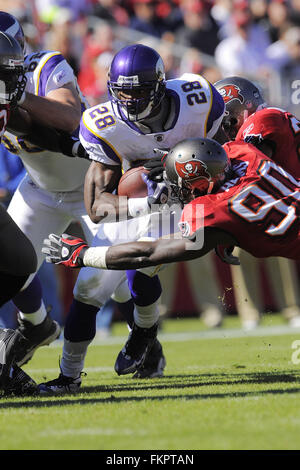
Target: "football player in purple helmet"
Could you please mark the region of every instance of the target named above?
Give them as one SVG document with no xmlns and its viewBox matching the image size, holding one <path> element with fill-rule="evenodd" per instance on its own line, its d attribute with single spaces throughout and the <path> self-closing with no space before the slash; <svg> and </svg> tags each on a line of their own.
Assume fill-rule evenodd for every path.
<svg viewBox="0 0 300 470">
<path fill-rule="evenodd" d="M 155 115 L 159 110 L 160 105 L 165 95 L 166 87 L 164 65 L 162 59 L 158 53 L 152 48 L 140 45 L 124 47 L 114 58 L 111 65 L 109 73 L 108 88 L 115 113 L 118 113 L 122 120 L 128 121 L 137 122 Z"/>
<path fill-rule="evenodd" d="M 85 202 L 90 218 L 99 225 L 99 231 L 93 242 L 93 246 L 98 245 L 104 233 L 108 245 L 119 243 L 121 238 L 127 241 L 129 237 L 136 239 L 145 235 L 145 228 L 156 238 L 154 221 L 158 211 L 154 209 L 149 200 L 154 204 L 161 204 L 167 188 L 164 182 L 147 180 L 148 196 L 136 198 L 122 198 L 115 193 L 121 174 L 121 167 L 125 171 L 146 161 L 152 161 L 156 154 L 153 149 L 165 150 L 171 148 L 183 139 L 191 137 L 214 137 L 219 128 L 224 112 L 224 101 L 213 85 L 200 75 L 185 73 L 177 78 L 166 80 L 162 58 L 153 48 L 140 44 L 135 44 L 124 47 L 116 54 L 111 64 L 108 79 L 109 101 L 94 106 L 83 113 L 80 128 L 80 140 L 92 161 L 85 179 Z M 135 378 L 157 377 L 163 375 L 165 360 L 157 336 L 159 315 L 158 302 L 161 292 L 161 288 L 156 269 L 150 273 L 130 270 L 126 273 L 135 308 L 133 314 L 132 330 L 126 343 L 116 360 L 115 370 L 120 375 L 133 373 Z M 97 313 L 100 299 L 107 300 L 114 291 L 113 287 L 117 280 L 117 273 L 86 268 L 80 272 L 74 290 L 74 299 L 68 318 L 68 329 L 72 321 L 72 331 L 78 331 L 78 335 L 65 341 L 61 363 L 61 373 L 58 378 L 41 385 L 41 393 L 63 393 L 79 389 L 81 382 L 80 377 L 88 344 L 93 338 L 83 338 L 81 325 Z M 108 223 L 108 215 L 119 217 L 124 223 L 122 232 L 118 223 L 114 224 L 116 233 L 110 228 L 112 224 Z M 170 224 L 162 229 L 172 230 Z M 79 344 L 86 347 L 79 350 Z M 130 235 L 127 229 L 130 224 Z"/>
</svg>

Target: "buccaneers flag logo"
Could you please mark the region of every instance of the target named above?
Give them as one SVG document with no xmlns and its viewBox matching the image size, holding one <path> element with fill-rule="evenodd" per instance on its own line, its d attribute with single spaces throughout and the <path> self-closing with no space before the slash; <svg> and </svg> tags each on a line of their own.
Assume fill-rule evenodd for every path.
<svg viewBox="0 0 300 470">
<path fill-rule="evenodd" d="M 241 91 L 239 87 L 235 85 L 226 85 L 221 88 L 220 88 L 219 92 L 224 100 L 225 104 L 232 100 L 237 99 L 242 103 L 244 102 L 244 98 L 240 92 Z"/>
<path fill-rule="evenodd" d="M 189 180 L 199 178 L 204 178 L 208 180 L 211 180 L 211 176 L 207 170 L 207 167 L 205 163 L 199 160 L 188 160 L 190 161 L 180 163 L 180 162 L 176 161 L 175 164 L 175 168 L 177 173 L 181 178 L 185 180 Z"/>
</svg>

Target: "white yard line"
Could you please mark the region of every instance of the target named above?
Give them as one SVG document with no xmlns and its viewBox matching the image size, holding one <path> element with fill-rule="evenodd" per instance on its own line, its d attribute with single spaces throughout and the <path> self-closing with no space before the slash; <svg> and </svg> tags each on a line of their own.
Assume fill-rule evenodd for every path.
<svg viewBox="0 0 300 470">
<path fill-rule="evenodd" d="M 45 368 L 41 369 L 33 368 L 35 369 L 26 368 L 26 372 L 30 374 L 32 373 L 49 374 L 56 374 L 60 371 L 58 367 L 54 368 Z M 101 372 L 99 373 L 106 372 L 112 372 L 113 370 L 113 366 L 105 366 L 101 367 L 84 367 L 84 371 L 87 372 Z"/>
<path fill-rule="evenodd" d="M 226 339 L 235 338 L 258 337 L 268 336 L 289 335 L 298 335 L 300 340 L 300 328 L 292 328 L 287 325 L 276 325 L 278 326 L 258 327 L 253 330 L 247 331 L 240 329 L 218 329 L 192 332 L 164 333 L 159 333 L 159 339 L 163 342 L 181 342 L 193 340 L 212 339 Z M 91 346 L 94 345 L 123 345 L 127 338 L 127 336 L 113 336 L 103 339 L 95 338 Z M 59 341 L 54 342 L 51 346 L 58 346 Z"/>
<path fill-rule="evenodd" d="M 261 326 L 249 331 L 237 328 L 233 329 L 226 329 L 224 328 L 200 331 L 192 332 L 193 331 L 188 332 L 168 333 L 159 332 L 159 339 L 163 342 L 182 342 L 191 340 L 212 339 L 226 339 L 235 338 L 258 337 L 267 336 L 290 335 L 299 335 L 300 340 L 300 327 L 296 328 L 293 328 L 287 325 L 277 325 L 275 326 L 267 326 L 265 327 Z M 112 336 L 107 338 L 101 339 L 96 336 L 91 345 L 123 345 L 128 336 Z M 50 344 L 50 347 L 59 347 L 63 342 L 62 338 Z"/>
<path fill-rule="evenodd" d="M 171 333 L 159 333 L 159 338 L 162 343 L 173 342 L 184 342 L 192 340 L 223 339 L 272 336 L 287 335 L 297 336 L 300 341 L 300 328 L 292 328 L 287 325 L 278 325 L 276 326 L 262 327 L 262 326 L 250 331 L 245 331 L 241 329 L 218 329 L 193 332 Z M 90 347 L 102 345 L 102 346 L 111 345 L 124 345 L 124 344 L 128 336 L 114 336 L 103 339 L 100 339 L 96 337 Z M 26 373 L 36 373 L 53 374 L 57 373 L 58 368 L 35 369 L 26 369 Z M 90 372 L 111 372 L 114 368 L 109 366 L 105 367 L 85 367 L 83 371 Z M 63 342 L 62 340 L 56 340 L 49 346 L 51 347 L 62 348 Z M 213 368 L 213 365 L 209 365 L 208 368 Z M 220 367 L 218 365 L 214 367 Z"/>
</svg>

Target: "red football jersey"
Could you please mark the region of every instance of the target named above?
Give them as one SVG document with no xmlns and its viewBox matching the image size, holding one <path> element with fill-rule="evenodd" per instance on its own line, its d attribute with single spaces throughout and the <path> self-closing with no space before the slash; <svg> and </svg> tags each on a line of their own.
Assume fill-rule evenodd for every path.
<svg viewBox="0 0 300 470">
<path fill-rule="evenodd" d="M 256 142 L 267 140 L 273 143 L 274 151 L 272 158 L 276 163 L 284 168 L 296 178 L 300 178 L 300 121 L 290 113 L 276 108 L 265 108 L 256 112 L 247 118 L 237 135 L 235 140 L 242 140 L 255 145 Z"/>
<path fill-rule="evenodd" d="M 185 206 L 182 215 L 180 226 L 183 236 L 190 238 L 201 233 L 202 227 L 211 227 L 220 229 L 232 235 L 236 240 L 238 245 L 256 257 L 280 256 L 295 259 L 300 259 L 300 220 L 299 216 L 300 184 L 295 178 L 253 146 L 244 142 L 236 141 L 223 145 L 231 161 L 233 173 L 231 178 L 227 180 L 217 193 L 197 198 Z"/>
</svg>

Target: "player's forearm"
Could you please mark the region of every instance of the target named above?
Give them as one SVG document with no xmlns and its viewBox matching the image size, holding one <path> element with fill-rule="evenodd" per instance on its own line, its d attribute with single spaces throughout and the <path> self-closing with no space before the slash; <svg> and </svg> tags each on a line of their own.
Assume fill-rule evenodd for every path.
<svg viewBox="0 0 300 470">
<path fill-rule="evenodd" d="M 161 239 L 153 242 L 132 242 L 109 247 L 97 247 L 87 248 L 83 256 L 83 265 L 97 268 L 115 270 L 124 270 L 137 269 L 150 266 L 154 266 L 193 259 L 201 256 L 207 252 L 206 250 L 201 251 L 191 250 L 187 249 L 186 241 L 182 239 L 171 239 L 165 240 Z"/>
<path fill-rule="evenodd" d="M 27 111 L 24 109 L 17 107 L 11 111 L 10 115 L 9 120 L 6 127 L 7 130 L 15 135 L 22 135 L 22 136 L 27 134 L 31 131 L 32 125 L 32 120 Z"/>
<path fill-rule="evenodd" d="M 87 202 L 92 195 L 90 192 L 90 197 L 86 196 L 86 206 L 89 216 L 94 223 L 99 223 L 116 222 L 129 219 L 147 214 L 150 210 L 150 208 L 147 197 L 137 198 L 128 198 L 125 196 L 120 196 L 105 192 L 104 192 L 98 197 L 93 199 L 92 203 Z"/>
<path fill-rule="evenodd" d="M 98 196 L 99 197 L 94 198 L 92 203 L 87 203 L 86 206 L 89 216 L 94 223 L 98 223 L 115 222 L 121 220 L 126 220 L 128 212 L 127 205 L 127 198 L 105 192 Z"/>
<path fill-rule="evenodd" d="M 66 103 L 55 100 L 48 97 L 42 97 L 26 92 L 24 101 L 20 106 L 27 111 L 33 119 L 41 124 L 71 133 L 78 127 L 80 120 L 80 109 L 76 106 L 70 103 Z"/>
<path fill-rule="evenodd" d="M 55 129 L 40 123 L 33 119 L 25 109 L 23 109 L 18 107 L 12 111 L 7 127 L 8 131 L 15 135 L 21 135 L 27 139 L 25 140 L 32 144 L 45 150 L 49 150 L 54 152 L 63 153 L 60 136 Z M 69 136 L 69 140 L 71 141 L 71 137 Z"/>
</svg>

